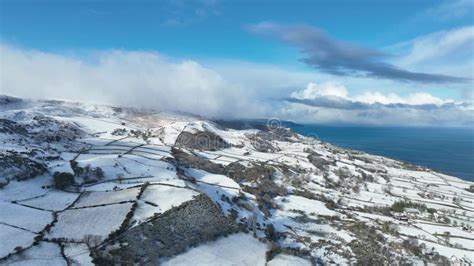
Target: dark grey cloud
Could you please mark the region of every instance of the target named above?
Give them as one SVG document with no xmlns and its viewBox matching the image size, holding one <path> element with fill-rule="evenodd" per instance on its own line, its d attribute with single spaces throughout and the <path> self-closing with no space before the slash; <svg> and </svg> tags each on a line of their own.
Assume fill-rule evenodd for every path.
<svg viewBox="0 0 474 266">
<path fill-rule="evenodd" d="M 414 72 L 399 68 L 397 66 L 384 62 L 388 55 L 376 49 L 364 47 L 354 44 L 333 39 L 323 31 L 317 28 L 308 26 L 291 26 L 272 23 L 261 23 L 248 27 L 251 32 L 261 35 L 277 38 L 284 42 L 299 48 L 304 56 L 301 60 L 308 65 L 327 73 L 338 75 L 362 76 L 395 80 L 425 83 L 441 83 L 466 82 L 471 79 L 445 75 Z"/>
</svg>

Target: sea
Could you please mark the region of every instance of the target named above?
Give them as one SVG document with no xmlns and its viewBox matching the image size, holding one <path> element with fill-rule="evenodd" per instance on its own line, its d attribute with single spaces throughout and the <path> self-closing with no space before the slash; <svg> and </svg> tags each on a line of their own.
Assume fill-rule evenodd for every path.
<svg viewBox="0 0 474 266">
<path fill-rule="evenodd" d="M 440 172 L 474 182 L 474 128 L 447 128 L 425 127 L 387 127 L 353 126 L 304 125 L 291 123 L 285 126 L 288 126 L 298 133 L 308 136 L 312 136 L 340 147 L 363 151 L 372 154 L 379 155 L 427 167 Z"/>
</svg>

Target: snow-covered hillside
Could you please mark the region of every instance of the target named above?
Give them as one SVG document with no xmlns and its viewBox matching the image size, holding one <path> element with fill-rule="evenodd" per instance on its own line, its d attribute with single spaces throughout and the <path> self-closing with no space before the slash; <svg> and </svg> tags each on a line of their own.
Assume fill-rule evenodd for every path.
<svg viewBox="0 0 474 266">
<path fill-rule="evenodd" d="M 355 264 L 364 265 L 474 262 L 474 183 L 387 158 L 339 148 L 312 138 L 308 138 L 272 124 L 265 130 L 236 130 L 196 117 L 126 108 L 51 101 L 33 101 L 0 95 L 0 264 L 37 265 L 145 264 L 188 265 L 265 265 Z"/>
</svg>

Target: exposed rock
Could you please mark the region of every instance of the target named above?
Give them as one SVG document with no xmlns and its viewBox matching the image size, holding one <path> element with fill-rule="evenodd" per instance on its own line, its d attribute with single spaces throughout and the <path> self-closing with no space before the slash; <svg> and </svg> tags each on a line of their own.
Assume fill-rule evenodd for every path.
<svg viewBox="0 0 474 266">
<path fill-rule="evenodd" d="M 86 134 L 74 124 L 54 119 L 53 118 L 41 115 L 38 115 L 33 117 L 31 121 L 21 123 L 7 119 L 0 119 L 0 133 L 13 134 L 17 134 L 25 137 L 29 137 L 38 142 L 43 141 L 49 142 L 70 141 Z"/>
<path fill-rule="evenodd" d="M 22 125 L 17 123 L 14 121 L 6 119 L 0 119 L 0 133 L 26 135 L 28 132 L 25 127 L 25 126 Z"/>
<path fill-rule="evenodd" d="M 267 152 L 272 153 L 280 151 L 278 147 L 271 143 L 271 141 L 266 138 L 262 138 L 259 133 L 257 134 L 248 134 L 246 135 L 249 140 L 250 140 L 253 147 L 256 150 L 260 152 Z"/>
<path fill-rule="evenodd" d="M 279 126 L 281 127 L 279 127 L 274 128 L 268 127 L 267 130 L 257 132 L 257 136 L 265 140 L 275 140 L 280 141 L 293 142 L 296 137 L 297 139 L 297 134 L 294 133 L 291 129 Z"/>
<path fill-rule="evenodd" d="M 177 138 L 175 144 L 176 146 L 190 149 L 203 150 L 213 151 L 227 148 L 232 146 L 219 136 L 211 132 L 205 131 L 201 131 L 196 133 L 182 132 Z"/>
<path fill-rule="evenodd" d="M 248 183 L 249 182 L 253 184 L 252 186 L 243 185 L 244 190 L 249 193 L 255 195 L 260 209 L 266 216 L 270 216 L 270 209 L 278 207 L 273 200 L 274 197 L 286 195 L 287 193 L 286 189 L 274 182 L 273 177 L 275 172 L 274 168 L 258 164 L 253 165 L 250 167 L 246 167 L 239 163 L 231 163 L 226 168 L 225 174 L 237 182 L 241 184 L 244 182 Z"/>
<path fill-rule="evenodd" d="M 4 95 L 0 95 L 0 105 L 5 105 L 14 103 L 18 103 L 22 102 L 22 99 L 10 96 Z"/>
<path fill-rule="evenodd" d="M 329 165 L 333 164 L 333 162 L 327 160 L 323 158 L 323 157 L 316 153 L 313 152 L 309 154 L 307 158 L 308 158 L 309 162 L 311 162 L 315 167 L 324 172 L 328 170 Z"/>
<path fill-rule="evenodd" d="M 35 177 L 39 175 L 44 173 L 47 169 L 46 165 L 37 162 L 21 154 L 14 152 L 2 152 L 0 155 L 0 178 L 3 182 L 7 182 L 11 180 L 24 180 Z"/>
<path fill-rule="evenodd" d="M 175 161 L 171 163 L 175 163 L 177 167 L 191 168 L 195 168 L 199 169 L 215 174 L 224 174 L 224 168 L 221 164 L 216 164 L 206 159 L 187 153 L 181 150 L 176 148 L 172 148 L 172 154 Z"/>
<path fill-rule="evenodd" d="M 34 139 L 41 141 L 41 140 L 49 142 L 70 141 L 75 139 L 84 135 L 84 132 L 75 125 L 71 123 L 61 121 L 45 116 L 39 115 L 34 117 L 32 123 L 28 127 L 28 132 L 36 137 Z"/>
<path fill-rule="evenodd" d="M 270 179 L 274 172 L 274 168 L 266 167 L 264 165 L 256 164 L 250 167 L 246 167 L 238 162 L 235 162 L 230 164 L 225 167 L 225 174 L 239 183 L 247 181 L 251 182 L 252 181 L 256 181 L 264 179 Z"/>
</svg>

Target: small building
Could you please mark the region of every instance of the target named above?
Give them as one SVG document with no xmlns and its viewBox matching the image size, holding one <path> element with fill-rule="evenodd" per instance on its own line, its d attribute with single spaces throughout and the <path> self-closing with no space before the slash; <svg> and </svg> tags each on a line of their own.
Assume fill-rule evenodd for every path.
<svg viewBox="0 0 474 266">
<path fill-rule="evenodd" d="M 407 222 L 408 221 L 408 217 L 406 215 L 402 215 L 397 218 L 401 221 L 403 221 Z"/>
<path fill-rule="evenodd" d="M 417 218 L 421 213 L 418 209 L 414 208 L 405 208 L 404 210 L 404 214 L 408 217 L 414 219 L 412 218 Z"/>
<path fill-rule="evenodd" d="M 399 212 L 392 212 L 392 216 L 397 219 L 401 221 L 407 222 L 408 221 L 408 217 L 403 213 Z"/>
</svg>

